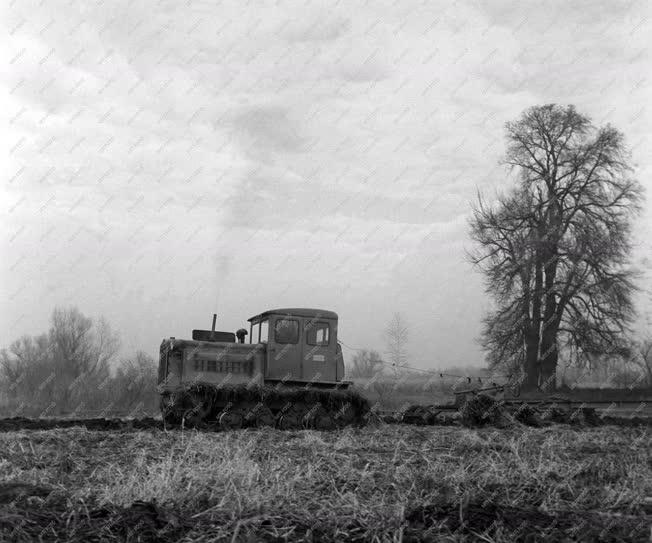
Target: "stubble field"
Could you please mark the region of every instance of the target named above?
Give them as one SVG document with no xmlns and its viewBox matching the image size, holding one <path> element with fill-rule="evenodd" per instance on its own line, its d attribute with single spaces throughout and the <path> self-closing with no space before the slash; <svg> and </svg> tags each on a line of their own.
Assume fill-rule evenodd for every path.
<svg viewBox="0 0 652 543">
<path fill-rule="evenodd" d="M 516 426 L 508 429 L 384 425 L 330 432 L 261 430 L 220 433 L 189 431 L 96 432 L 78 428 L 0 433 L 0 540 L 21 541 L 334 541 L 649 541 L 652 522 L 652 444 L 648 428 L 607 426 L 585 429 L 562 424 L 543 428 Z"/>
</svg>

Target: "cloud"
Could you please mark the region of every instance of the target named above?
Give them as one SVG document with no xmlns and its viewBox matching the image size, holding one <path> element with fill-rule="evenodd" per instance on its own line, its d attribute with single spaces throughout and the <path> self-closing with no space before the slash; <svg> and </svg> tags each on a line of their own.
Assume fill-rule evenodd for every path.
<svg viewBox="0 0 652 543">
<path fill-rule="evenodd" d="M 291 112 L 289 108 L 277 105 L 257 105 L 244 108 L 233 116 L 235 134 L 244 138 L 243 145 L 247 151 L 257 155 L 265 155 L 271 151 L 295 152 L 301 150 L 305 145 L 306 141 L 299 133 L 299 125 L 290 118 Z"/>
<path fill-rule="evenodd" d="M 649 93 L 648 7 L 641 3 L 615 4 L 604 20 L 593 7 L 457 3 L 453 8 L 420 2 L 315 5 L 165 2 L 161 1 L 26 5 L 12 3 L 7 67 L 0 75 L 7 91 L 3 110 L 11 128 L 2 138 L 9 152 L 1 213 L 8 227 L 1 243 L 7 264 L 1 273 L 8 293 L 3 304 L 37 316 L 29 323 L 9 308 L 0 322 L 7 341 L 44 323 L 43 308 L 73 302 L 114 319 L 129 345 L 148 350 L 165 335 L 184 335 L 218 307 L 226 326 L 240 327 L 239 319 L 272 306 L 332 306 L 341 313 L 343 330 L 359 344 L 374 345 L 387 317 L 400 308 L 421 328 L 413 343 L 424 364 L 442 351 L 450 361 L 478 362 L 479 353 L 471 341 L 485 299 L 479 279 L 463 261 L 467 212 L 478 188 L 486 192 L 505 187 L 509 179 L 497 162 L 503 151 L 503 125 L 533 103 L 553 101 L 572 102 L 601 122 L 613 122 L 631 139 L 642 180 L 649 179 L 650 112 L 642 107 Z M 450 336 L 466 340 L 448 347 Z"/>
<path fill-rule="evenodd" d="M 351 22 L 349 18 L 345 17 L 330 16 L 327 14 L 321 14 L 308 22 L 295 20 L 287 24 L 287 21 L 283 24 L 283 28 L 287 28 L 284 33 L 285 37 L 291 42 L 325 42 L 334 41 L 351 30 Z"/>
</svg>

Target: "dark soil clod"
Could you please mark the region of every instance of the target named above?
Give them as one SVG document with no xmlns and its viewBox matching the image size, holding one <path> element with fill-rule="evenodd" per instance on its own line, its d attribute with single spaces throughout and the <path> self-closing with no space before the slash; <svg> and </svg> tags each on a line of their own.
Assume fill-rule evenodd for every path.
<svg viewBox="0 0 652 543">
<path fill-rule="evenodd" d="M 501 421 L 503 417 L 503 410 L 499 401 L 489 395 L 483 394 L 476 394 L 468 397 L 460 409 L 462 425 L 471 427 L 482 426 L 489 424 L 495 424 Z"/>
</svg>

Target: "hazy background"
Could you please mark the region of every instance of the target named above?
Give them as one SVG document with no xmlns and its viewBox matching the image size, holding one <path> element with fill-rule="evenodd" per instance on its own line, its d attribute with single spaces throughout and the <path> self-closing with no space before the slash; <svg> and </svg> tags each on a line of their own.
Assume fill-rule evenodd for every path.
<svg viewBox="0 0 652 543">
<path fill-rule="evenodd" d="M 0 347 L 23 334 L 45 332 L 54 305 L 77 305 L 87 316 L 105 315 L 121 335 L 125 352 L 141 349 L 154 354 L 163 336 L 188 337 L 192 328 L 208 328 L 216 311 L 220 330 L 236 330 L 252 315 L 272 307 L 301 306 L 331 309 L 340 314 L 340 338 L 350 346 L 382 349 L 382 330 L 394 312 L 400 311 L 410 326 L 410 363 L 419 367 L 481 364 L 482 356 L 474 342 L 487 301 L 479 277 L 464 260 L 469 205 L 478 190 L 490 195 L 511 181 L 498 162 L 504 148 L 503 125 L 531 105 L 553 102 L 574 104 L 599 124 L 612 123 L 626 134 L 641 183 L 651 188 L 651 9 L 648 1 L 608 2 L 456 2 L 266 2 L 76 1 L 14 2 L 3 11 L 7 29 L 2 47 L 4 177 L 2 191 Z M 652 242 L 652 212 L 649 202 L 637 226 L 636 264 L 643 270 L 639 330 L 652 327 Z"/>
</svg>

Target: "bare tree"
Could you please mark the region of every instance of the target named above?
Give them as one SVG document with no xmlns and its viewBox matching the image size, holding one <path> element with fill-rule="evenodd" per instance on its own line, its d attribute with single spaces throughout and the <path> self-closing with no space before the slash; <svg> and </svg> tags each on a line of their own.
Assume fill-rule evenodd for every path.
<svg viewBox="0 0 652 543">
<path fill-rule="evenodd" d="M 638 385 L 640 386 L 641 380 L 641 374 L 635 370 L 630 368 L 624 367 L 625 368 L 620 368 L 615 372 L 611 378 L 611 383 L 615 386 L 619 388 L 632 388 Z"/>
<path fill-rule="evenodd" d="M 15 402 L 22 402 L 34 411 L 45 407 L 58 412 L 81 408 L 89 409 L 105 401 L 98 385 L 110 377 L 110 364 L 118 349 L 118 339 L 106 321 L 100 319 L 96 322 L 85 316 L 76 308 L 56 308 L 52 315 L 49 333 L 33 337 L 26 336 L 12 343 L 9 348 L 0 351 L 0 382 L 5 392 Z"/>
<path fill-rule="evenodd" d="M 118 351 L 119 343 L 117 338 L 106 321 L 102 317 L 95 323 L 74 307 L 69 308 L 55 308 L 52 317 L 52 325 L 49 333 L 50 345 L 53 355 L 53 367 L 56 377 L 52 382 L 53 394 L 59 411 L 78 407 L 82 403 L 86 407 L 96 404 L 97 394 L 93 395 L 99 383 L 110 376 L 110 362 Z"/>
<path fill-rule="evenodd" d="M 387 351 L 390 361 L 397 372 L 399 372 L 401 367 L 407 363 L 407 352 L 408 330 L 406 323 L 400 313 L 395 312 L 385 330 L 385 336 L 387 347 Z"/>
<path fill-rule="evenodd" d="M 129 410 L 141 403 L 146 410 L 157 408 L 159 397 L 156 389 L 157 379 L 157 364 L 151 356 L 139 350 L 134 356 L 123 360 L 117 370 L 113 384 L 116 403 L 122 409 Z"/>
<path fill-rule="evenodd" d="M 625 349 L 625 337 L 634 313 L 631 296 L 634 290 L 633 272 L 626 267 L 630 249 L 631 218 L 640 208 L 643 188 L 631 177 L 622 134 L 610 126 L 595 128 L 588 117 L 578 113 L 573 106 L 544 105 L 528 109 L 518 121 L 507 123 L 508 146 L 505 161 L 518 175 L 518 185 L 506 196 L 501 197 L 493 208 L 486 205 L 480 196 L 471 221 L 471 237 L 479 246 L 470 258 L 485 274 L 487 291 L 494 297 L 495 309 L 485 318 L 482 342 L 487 349 L 490 363 L 521 369 L 524 375 L 524 389 L 554 388 L 560 349 L 566 351 L 577 363 L 594 353 L 622 354 Z"/>
<path fill-rule="evenodd" d="M 652 336 L 641 341 L 635 342 L 632 351 L 631 361 L 642 373 L 644 377 L 644 384 L 652 388 Z"/>
<path fill-rule="evenodd" d="M 23 391 L 31 391 L 32 395 L 37 394 L 42 390 L 45 377 L 52 372 L 52 358 L 47 335 L 43 334 L 35 337 L 25 336 L 13 342 L 8 348 L 0 350 L 0 379 L 4 383 L 7 396 L 14 399 L 23 396 Z"/>
<path fill-rule="evenodd" d="M 352 366 L 349 372 L 350 377 L 365 378 L 371 378 L 382 370 L 384 363 L 379 353 L 373 350 L 361 350 L 356 353 L 352 360 Z"/>
<path fill-rule="evenodd" d="M 115 356 L 119 347 L 118 339 L 104 319 L 100 318 L 97 323 L 85 316 L 75 307 L 69 308 L 55 308 L 52 317 L 52 325 L 49 333 L 51 347 L 53 351 L 57 365 L 62 372 L 70 375 L 74 378 L 83 374 L 87 375 L 106 374 L 110 360 Z"/>
</svg>

